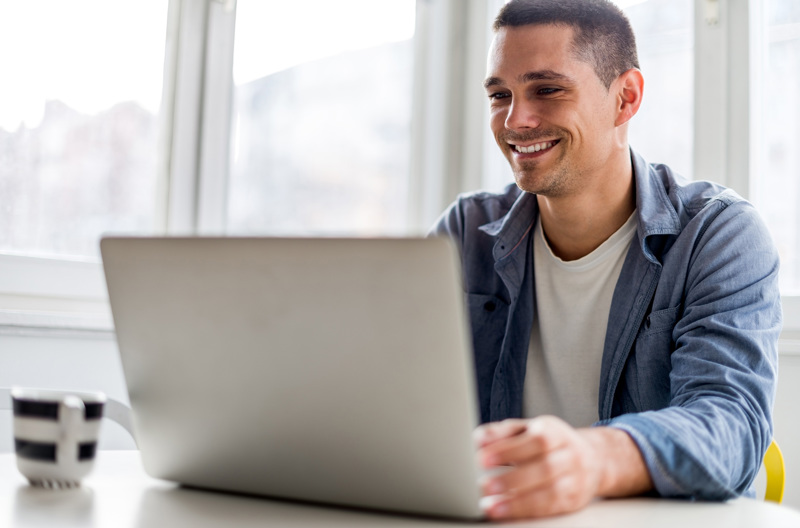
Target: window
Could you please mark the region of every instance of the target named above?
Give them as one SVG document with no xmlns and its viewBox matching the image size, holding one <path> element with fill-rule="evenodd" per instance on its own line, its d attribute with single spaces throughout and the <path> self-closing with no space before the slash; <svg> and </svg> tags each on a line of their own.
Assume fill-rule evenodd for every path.
<svg viewBox="0 0 800 528">
<path fill-rule="evenodd" d="M 768 0 L 765 4 L 765 37 L 763 41 L 762 82 L 760 104 L 763 120 L 760 124 L 759 149 L 759 169 L 751 180 L 752 199 L 764 216 L 781 253 L 782 264 L 781 273 L 783 294 L 800 294 L 800 179 L 800 61 L 800 3 L 795 0 Z"/>
<path fill-rule="evenodd" d="M 627 14 L 637 38 L 639 60 L 645 83 L 643 103 L 637 115 L 631 120 L 629 128 L 630 145 L 650 162 L 668 164 L 672 169 L 689 178 L 693 176 L 694 135 L 693 131 L 694 107 L 693 103 L 694 75 L 694 9 L 692 0 L 666 0 L 628 1 L 618 0 L 618 4 Z"/>
<path fill-rule="evenodd" d="M 227 225 L 228 233 L 296 234 L 399 234 L 406 230 L 412 102 L 415 12 L 415 0 L 380 1 L 361 0 L 301 2 L 238 1 L 233 67 L 234 99 Z"/>
<path fill-rule="evenodd" d="M 0 6 L 0 67 L 3 79 L 3 96 L 0 100 L 0 232 L 0 251 L 32 255 L 97 257 L 97 240 L 104 231 L 153 231 L 159 211 L 156 198 L 158 114 L 161 92 L 167 7 L 161 0 L 144 0 L 133 2 L 31 0 L 23 2 L 3 2 Z"/>
<path fill-rule="evenodd" d="M 101 303 L 104 295 L 99 267 L 50 267 L 72 255 L 96 260 L 97 237 L 107 231 L 201 234 L 357 235 L 423 233 L 457 193 L 483 186 L 495 189 L 513 179 L 488 130 L 488 111 L 482 86 L 493 18 L 504 0 L 404 0 L 301 3 L 272 0 L 145 0 L 130 2 L 31 0 L 0 5 L 0 46 L 16 52 L 0 54 L 5 96 L 0 103 L 0 278 L 0 310 L 23 306 L 21 295 L 76 297 L 90 287 L 89 297 Z M 759 206 L 779 246 L 783 261 L 783 292 L 796 295 L 800 288 L 800 231 L 796 205 L 800 197 L 798 49 L 798 3 L 792 0 L 725 2 L 712 0 L 615 0 L 629 15 L 638 38 L 641 64 L 646 80 L 644 103 L 630 127 L 631 145 L 650 161 L 665 162 L 688 177 L 715 180 L 736 190 Z M 787 297 L 787 324 L 799 318 L 800 297 Z M 61 258 L 34 265 L 33 254 Z M 15 269 L 26 269 L 21 283 Z"/>
</svg>

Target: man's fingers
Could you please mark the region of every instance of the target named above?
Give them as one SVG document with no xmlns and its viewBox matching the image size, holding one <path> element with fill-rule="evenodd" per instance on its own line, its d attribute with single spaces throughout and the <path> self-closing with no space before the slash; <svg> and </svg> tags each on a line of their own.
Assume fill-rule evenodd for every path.
<svg viewBox="0 0 800 528">
<path fill-rule="evenodd" d="M 570 452 L 565 449 L 559 449 L 548 453 L 546 456 L 540 456 L 523 465 L 514 468 L 501 474 L 495 475 L 483 481 L 481 486 L 484 495 L 497 495 L 508 494 L 515 495 L 529 492 L 537 488 L 548 486 L 554 481 L 564 475 L 572 468 Z"/>
<path fill-rule="evenodd" d="M 519 421 L 487 432 L 491 441 L 482 442 L 479 458 L 483 467 L 492 467 L 502 465 L 517 465 L 526 463 L 543 454 L 558 449 L 568 441 L 572 430 L 561 428 L 561 421 L 553 422 L 547 418 L 525 421 Z M 502 426 L 506 422 L 501 422 L 495 425 Z"/>
<path fill-rule="evenodd" d="M 513 436 L 500 439 L 480 449 L 481 462 L 487 467 L 507 465 L 511 467 L 507 472 L 493 476 L 482 482 L 482 490 L 487 499 L 485 508 L 488 516 L 493 519 L 505 519 L 546 516 L 580 509 L 597 495 L 600 481 L 599 461 L 594 448 L 579 432 L 557 418 L 546 417 L 530 420 L 526 429 Z"/>
<path fill-rule="evenodd" d="M 532 434 L 522 432 L 516 436 L 500 439 L 482 448 L 479 452 L 479 460 L 483 467 L 488 468 L 506 465 L 518 465 L 527 463 L 542 455 L 559 447 L 561 443 L 559 438 L 546 435 Z"/>
<path fill-rule="evenodd" d="M 550 516 L 573 511 L 582 508 L 592 500 L 593 496 L 582 492 L 583 488 L 572 475 L 554 480 L 547 486 L 534 489 L 524 493 L 509 495 L 492 502 L 486 512 L 488 517 L 493 520 L 532 518 Z"/>
<path fill-rule="evenodd" d="M 499 440 L 515 436 L 526 430 L 528 421 L 523 420 L 513 419 L 510 419 L 499 422 L 494 422 L 486 424 L 475 429 L 473 437 L 479 448 L 483 447 Z"/>
</svg>

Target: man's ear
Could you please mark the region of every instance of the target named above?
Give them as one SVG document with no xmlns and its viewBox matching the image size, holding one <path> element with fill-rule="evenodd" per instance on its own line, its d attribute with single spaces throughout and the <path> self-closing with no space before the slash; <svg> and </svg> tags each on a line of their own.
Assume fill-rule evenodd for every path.
<svg viewBox="0 0 800 528">
<path fill-rule="evenodd" d="M 612 85 L 612 90 L 616 90 L 618 105 L 615 126 L 619 126 L 626 123 L 637 113 L 642 101 L 644 84 L 644 80 L 640 70 L 633 68 L 623 73 L 616 79 Z"/>
</svg>

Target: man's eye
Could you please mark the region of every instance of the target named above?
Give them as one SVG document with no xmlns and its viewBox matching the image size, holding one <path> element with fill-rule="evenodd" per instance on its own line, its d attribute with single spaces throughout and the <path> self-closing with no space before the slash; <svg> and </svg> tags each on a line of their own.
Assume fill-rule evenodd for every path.
<svg viewBox="0 0 800 528">
<path fill-rule="evenodd" d="M 537 94 L 540 95 L 552 95 L 561 91 L 561 89 L 559 88 L 541 88 L 537 90 Z"/>
<path fill-rule="evenodd" d="M 509 94 L 501 92 L 496 92 L 498 93 L 489 93 L 488 95 L 489 99 L 493 101 L 508 98 Z"/>
</svg>

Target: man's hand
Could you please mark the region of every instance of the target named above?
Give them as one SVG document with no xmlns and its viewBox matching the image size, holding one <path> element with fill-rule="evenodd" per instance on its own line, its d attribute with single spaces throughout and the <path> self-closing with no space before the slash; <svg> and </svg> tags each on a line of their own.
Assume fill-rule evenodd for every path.
<svg viewBox="0 0 800 528">
<path fill-rule="evenodd" d="M 544 416 L 529 420 L 509 420 L 483 425 L 476 430 L 480 463 L 486 468 L 510 466 L 509 471 L 486 479 L 482 484 L 484 496 L 492 496 L 487 502 L 486 513 L 490 519 L 503 519 L 541 517 L 570 512 L 583 508 L 596 497 L 626 496 L 639 494 L 652 488 L 652 482 L 640 453 L 630 436 L 622 430 L 606 427 L 575 429 L 557 417 Z"/>
</svg>

